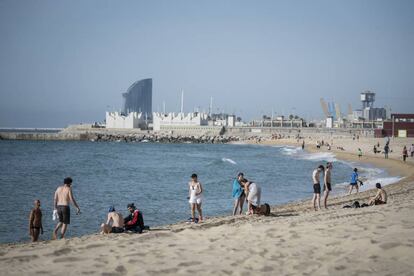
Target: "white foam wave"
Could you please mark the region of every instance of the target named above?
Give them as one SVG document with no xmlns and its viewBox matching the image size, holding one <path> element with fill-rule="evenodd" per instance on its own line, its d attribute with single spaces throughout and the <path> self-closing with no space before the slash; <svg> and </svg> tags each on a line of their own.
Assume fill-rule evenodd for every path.
<svg viewBox="0 0 414 276">
<path fill-rule="evenodd" d="M 332 162 L 337 161 L 334 154 L 330 152 L 326 152 L 310 153 L 304 151 L 299 147 L 283 147 L 281 152 L 285 155 L 292 156 L 292 157 L 304 160 L 317 161 L 325 161 Z"/>
<path fill-rule="evenodd" d="M 232 164 L 235 165 L 237 164 L 235 161 L 229 158 L 224 158 L 223 156 L 222 160 L 223 162 L 227 162 Z"/>
</svg>

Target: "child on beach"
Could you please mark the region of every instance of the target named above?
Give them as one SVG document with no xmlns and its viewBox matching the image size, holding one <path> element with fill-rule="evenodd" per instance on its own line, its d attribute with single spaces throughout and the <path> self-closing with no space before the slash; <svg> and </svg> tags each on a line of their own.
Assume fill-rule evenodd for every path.
<svg viewBox="0 0 414 276">
<path fill-rule="evenodd" d="M 191 177 L 191 181 L 188 183 L 189 187 L 189 201 L 191 208 L 191 221 L 195 223 L 196 222 L 195 217 L 195 210 L 197 209 L 199 216 L 198 222 L 202 222 L 203 221 L 201 205 L 202 203 L 202 193 L 203 191 L 201 183 L 198 180 L 197 174 L 192 174 Z"/>
<path fill-rule="evenodd" d="M 40 199 L 39 201 L 38 199 L 34 201 L 34 207 L 31 211 L 29 219 L 29 233 L 31 237 L 32 242 L 34 242 L 38 241 L 39 235 L 42 234 L 43 236 L 42 216 L 42 212 L 40 208 Z"/>
</svg>

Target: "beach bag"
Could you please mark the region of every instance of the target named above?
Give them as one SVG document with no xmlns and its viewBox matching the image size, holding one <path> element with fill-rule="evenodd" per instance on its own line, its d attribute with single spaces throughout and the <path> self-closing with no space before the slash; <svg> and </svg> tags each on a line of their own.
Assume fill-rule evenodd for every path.
<svg viewBox="0 0 414 276">
<path fill-rule="evenodd" d="M 265 203 L 266 204 L 261 205 L 259 210 L 259 214 L 261 215 L 268 216 L 270 215 L 270 211 L 271 209 L 269 204 Z"/>
</svg>

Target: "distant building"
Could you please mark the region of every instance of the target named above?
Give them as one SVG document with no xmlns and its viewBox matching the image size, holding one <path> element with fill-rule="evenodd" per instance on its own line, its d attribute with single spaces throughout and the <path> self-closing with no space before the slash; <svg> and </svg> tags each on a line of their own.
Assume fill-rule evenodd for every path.
<svg viewBox="0 0 414 276">
<path fill-rule="evenodd" d="M 414 114 L 391 114 L 391 120 L 388 120 L 383 123 L 383 129 L 375 129 L 375 136 L 378 137 L 410 137 L 410 138 L 414 137 Z"/>
<path fill-rule="evenodd" d="M 385 120 L 387 116 L 386 112 L 387 113 L 385 108 L 380 108 L 368 107 L 363 110 L 363 118 L 366 120 L 370 121 Z"/>
<path fill-rule="evenodd" d="M 129 114 L 130 112 L 134 112 L 141 113 L 151 118 L 152 114 L 152 80 L 151 78 L 145 79 L 137 81 L 128 88 L 127 92 L 122 94 L 124 102 L 123 107 L 124 105 L 123 112 L 125 114 Z"/>
<path fill-rule="evenodd" d="M 186 113 L 177 113 L 179 114 L 171 113 L 166 114 L 164 113 L 160 113 L 154 112 L 152 117 L 153 121 L 153 131 L 181 129 L 204 126 L 208 126 L 208 113 L 201 113 L 197 112 L 185 114 Z"/>
<path fill-rule="evenodd" d="M 145 128 L 146 126 L 145 118 L 143 113 L 133 112 L 129 113 L 128 115 L 117 112 L 106 112 L 106 128 L 111 129 L 109 128 L 124 129 L 141 128 Z"/>
</svg>

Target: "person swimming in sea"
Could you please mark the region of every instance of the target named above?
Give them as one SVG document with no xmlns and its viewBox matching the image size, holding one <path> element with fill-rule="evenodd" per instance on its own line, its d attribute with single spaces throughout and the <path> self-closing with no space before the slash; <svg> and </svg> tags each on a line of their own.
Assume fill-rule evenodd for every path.
<svg viewBox="0 0 414 276">
<path fill-rule="evenodd" d="M 31 237 L 31 241 L 34 242 L 38 241 L 39 235 L 42 234 L 43 236 L 42 216 L 42 212 L 40 208 L 41 204 L 39 199 L 38 201 L 38 199 L 34 201 L 34 208 L 31 210 L 29 220 L 29 234 Z"/>
</svg>

